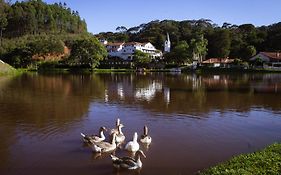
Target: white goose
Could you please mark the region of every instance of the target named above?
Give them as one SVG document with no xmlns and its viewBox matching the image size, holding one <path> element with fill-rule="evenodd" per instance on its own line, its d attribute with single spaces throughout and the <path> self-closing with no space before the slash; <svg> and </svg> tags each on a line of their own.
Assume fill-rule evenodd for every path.
<svg viewBox="0 0 281 175">
<path fill-rule="evenodd" d="M 151 144 L 152 140 L 151 136 L 148 135 L 148 127 L 146 126 L 144 126 L 144 133 L 141 137 L 140 142 L 144 144 L 148 144 L 147 145 Z"/>
<path fill-rule="evenodd" d="M 138 140 L 137 142 L 138 135 L 136 131 L 134 134 L 133 141 L 128 142 L 125 147 L 126 150 L 131 152 L 135 152 L 138 151 L 140 146 L 139 145 Z"/>
<path fill-rule="evenodd" d="M 82 138 L 83 136 L 83 141 L 86 143 L 90 143 L 90 144 L 101 142 L 105 140 L 105 138 L 104 131 L 108 131 L 107 130 L 105 127 L 101 127 L 99 130 L 99 135 L 92 135 L 88 136 L 82 133 L 81 134 Z"/>
<path fill-rule="evenodd" d="M 93 144 L 91 148 L 92 148 L 93 152 L 98 153 L 103 153 L 110 152 L 114 151 L 117 147 L 115 140 L 116 140 L 116 133 L 113 133 L 113 137 L 112 138 L 111 143 L 107 142 L 101 142 Z"/>
<path fill-rule="evenodd" d="M 111 155 L 112 163 L 113 161 L 113 166 L 116 168 L 121 168 L 130 170 L 134 170 L 142 168 L 142 163 L 140 158 L 142 155 L 145 159 L 146 158 L 145 153 L 144 155 L 143 151 L 139 150 L 136 153 L 135 158 L 127 157 L 119 158 L 113 155 Z"/>
<path fill-rule="evenodd" d="M 116 128 L 112 129 L 111 128 L 110 135 L 112 135 L 113 133 L 117 133 L 118 131 L 118 127 L 121 123 L 120 118 L 117 118 L 116 123 Z"/>
<path fill-rule="evenodd" d="M 118 132 L 116 134 L 116 143 L 119 144 L 125 141 L 125 136 L 122 131 L 122 128 L 125 126 L 122 124 L 121 123 L 118 127 Z"/>
</svg>

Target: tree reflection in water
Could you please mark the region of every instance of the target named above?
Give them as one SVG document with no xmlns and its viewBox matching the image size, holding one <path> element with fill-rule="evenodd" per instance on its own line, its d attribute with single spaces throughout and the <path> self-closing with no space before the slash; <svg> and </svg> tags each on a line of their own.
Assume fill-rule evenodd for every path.
<svg viewBox="0 0 281 175">
<path fill-rule="evenodd" d="M 61 165 L 69 168 L 75 164 L 85 175 L 97 168 L 98 174 L 115 173 L 125 174 L 122 172 L 113 172 L 107 168 L 111 165 L 103 155 L 91 155 L 86 147 L 78 148 L 81 140 L 79 134 L 82 129 L 90 132 L 97 133 L 96 126 L 102 122 L 115 124 L 113 119 L 117 116 L 124 117 L 130 125 L 126 128 L 127 132 L 132 131 L 144 122 L 149 122 L 153 125 L 152 130 L 157 144 L 153 143 L 148 150 L 141 148 L 154 155 L 147 162 L 164 155 L 177 157 L 179 161 L 184 161 L 181 153 L 173 155 L 158 145 L 166 146 L 171 149 L 176 149 L 173 145 L 166 144 L 163 139 L 173 139 L 175 132 L 179 138 L 184 138 L 188 141 L 177 139 L 172 142 L 184 145 L 192 151 L 184 152 L 185 156 L 193 157 L 195 164 L 189 163 L 198 168 L 190 167 L 190 173 L 211 163 L 195 158 L 202 151 L 204 155 L 217 156 L 207 150 L 199 150 L 206 144 L 213 150 L 219 149 L 217 144 L 221 143 L 230 147 L 225 153 L 226 154 L 232 151 L 243 150 L 238 143 L 248 139 L 250 134 L 260 132 L 259 128 L 263 127 L 271 131 L 266 134 L 267 138 L 260 137 L 262 144 L 270 138 L 278 138 L 278 136 L 270 135 L 278 131 L 277 127 L 272 127 L 272 121 L 265 122 L 261 118 L 252 125 L 239 118 L 232 120 L 234 113 L 248 118 L 254 115 L 259 117 L 265 114 L 274 116 L 280 113 L 281 105 L 279 101 L 281 96 L 281 74 L 249 74 L 237 75 L 227 74 L 209 75 L 154 73 L 138 74 L 43 74 L 32 73 L 14 77 L 0 77 L 0 135 L 1 139 L 0 146 L 0 174 L 17 174 L 19 169 L 31 166 L 29 162 L 34 163 L 40 168 L 27 168 L 24 174 L 51 173 L 51 169 L 45 172 L 39 167 L 53 166 L 65 173 L 65 168 L 55 167 Z M 141 173 L 152 174 L 159 171 L 160 164 L 167 166 L 165 159 L 160 159 L 152 165 L 144 164 L 149 170 Z M 227 116 L 231 122 L 223 126 L 215 117 L 224 118 L 220 116 Z M 235 132 L 237 128 L 241 130 L 246 129 L 244 134 L 249 134 L 247 138 L 242 138 L 240 131 Z M 173 164 L 173 168 L 185 169 L 178 164 Z M 211 120 L 200 121 L 195 119 L 209 119 L 213 117 L 215 121 Z M 85 166 L 83 161 L 88 161 L 93 164 Z M 236 138 L 238 142 L 230 142 L 232 137 Z M 219 155 L 212 163 L 221 160 Z M 67 174 L 73 174 L 77 172 L 69 170 Z M 232 147 L 223 140 L 236 145 Z M 162 167 L 164 173 L 169 170 Z M 274 126 L 279 123 L 273 122 Z M 126 153 L 122 152 L 120 156 Z M 260 113 L 259 109 L 263 109 Z"/>
</svg>

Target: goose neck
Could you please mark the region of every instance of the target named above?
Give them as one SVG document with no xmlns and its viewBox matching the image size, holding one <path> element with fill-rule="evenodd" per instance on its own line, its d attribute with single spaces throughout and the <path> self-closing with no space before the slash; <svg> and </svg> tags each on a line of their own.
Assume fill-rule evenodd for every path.
<svg viewBox="0 0 281 175">
<path fill-rule="evenodd" d="M 148 127 L 146 125 L 144 128 L 144 134 L 145 136 L 148 135 Z"/>
<path fill-rule="evenodd" d="M 140 157 L 140 155 L 137 155 L 137 160 L 136 158 L 137 162 L 138 167 L 142 168 L 140 167 L 142 167 L 142 163 Z"/>
<path fill-rule="evenodd" d="M 105 139 L 105 136 L 103 131 L 100 131 L 100 138 Z"/>
<path fill-rule="evenodd" d="M 135 133 L 133 138 L 133 142 L 137 142 L 138 135 L 136 134 L 138 133 Z"/>
<path fill-rule="evenodd" d="M 112 145 L 116 145 L 116 134 L 113 134 L 112 140 L 111 143 Z"/>
<path fill-rule="evenodd" d="M 122 129 L 119 125 L 118 128 L 118 133 L 123 135 Z"/>
</svg>

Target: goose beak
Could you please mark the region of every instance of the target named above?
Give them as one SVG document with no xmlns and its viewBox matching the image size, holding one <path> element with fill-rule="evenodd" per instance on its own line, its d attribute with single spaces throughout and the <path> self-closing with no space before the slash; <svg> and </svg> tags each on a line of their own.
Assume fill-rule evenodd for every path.
<svg viewBox="0 0 281 175">
<path fill-rule="evenodd" d="M 145 158 L 146 158 L 146 156 L 142 150 L 137 151 Z"/>
<path fill-rule="evenodd" d="M 146 158 L 146 156 L 147 155 L 143 154 L 143 157 Z"/>
</svg>

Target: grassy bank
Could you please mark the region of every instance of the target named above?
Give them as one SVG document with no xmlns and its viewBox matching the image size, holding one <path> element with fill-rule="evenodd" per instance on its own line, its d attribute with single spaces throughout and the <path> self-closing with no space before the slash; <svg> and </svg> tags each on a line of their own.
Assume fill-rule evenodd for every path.
<svg viewBox="0 0 281 175">
<path fill-rule="evenodd" d="M 219 68 L 207 67 L 203 67 L 198 69 L 197 68 L 196 72 L 201 73 L 230 73 L 234 72 L 232 73 L 238 73 L 236 72 L 241 73 L 281 73 L 281 70 L 264 69 L 251 69 L 235 68 Z"/>
<path fill-rule="evenodd" d="M 0 76 L 3 75 L 7 75 L 20 73 L 18 72 L 21 72 L 15 69 L 11 66 L 5 63 L 0 60 Z"/>
<path fill-rule="evenodd" d="M 245 154 L 237 156 L 228 161 L 228 162 L 220 164 L 216 166 L 198 173 L 198 175 L 280 175 L 281 173 L 281 144 L 274 144 L 262 150 L 254 153 L 249 154 Z"/>
</svg>

